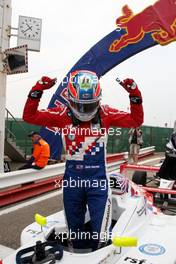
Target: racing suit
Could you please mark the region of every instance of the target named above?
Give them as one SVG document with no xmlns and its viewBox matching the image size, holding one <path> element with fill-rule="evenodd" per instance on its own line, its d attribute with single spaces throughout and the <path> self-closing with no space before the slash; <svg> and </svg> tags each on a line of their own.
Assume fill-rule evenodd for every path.
<svg viewBox="0 0 176 264">
<path fill-rule="evenodd" d="M 23 118 L 26 122 L 37 125 L 51 127 L 58 127 L 63 137 L 63 142 L 66 152 L 66 165 L 65 174 L 63 180 L 63 198 L 66 221 L 69 231 L 79 234 L 84 231 L 85 214 L 88 206 L 90 217 L 91 231 L 93 235 L 98 234 L 98 238 L 93 239 L 91 246 L 94 251 L 104 240 L 104 236 L 110 231 L 111 225 L 111 196 L 108 183 L 106 168 L 106 148 L 109 126 L 125 128 L 138 127 L 143 123 L 143 112 L 141 95 L 138 89 L 137 96 L 141 99 L 137 104 L 134 100 L 130 100 L 131 108 L 131 113 L 127 113 L 104 105 L 100 106 L 97 120 L 85 122 L 74 122 L 74 117 L 68 106 L 60 105 L 55 108 L 43 110 L 38 110 L 40 98 L 34 98 L 29 95 L 24 108 Z M 74 248 L 81 248 L 82 239 L 79 237 L 73 241 Z"/>
</svg>

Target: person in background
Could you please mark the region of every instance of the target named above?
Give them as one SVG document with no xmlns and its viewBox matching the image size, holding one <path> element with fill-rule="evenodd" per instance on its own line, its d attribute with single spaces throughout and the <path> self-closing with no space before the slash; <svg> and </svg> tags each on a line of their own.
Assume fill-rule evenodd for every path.
<svg viewBox="0 0 176 264">
<path fill-rule="evenodd" d="M 28 160 L 26 160 L 26 164 L 19 168 L 19 170 L 31 168 L 39 170 L 44 168 L 48 163 L 48 161 L 50 157 L 50 147 L 48 143 L 43 139 L 42 138 L 38 132 L 32 132 L 27 136 L 31 137 L 32 142 L 33 146 L 33 150 L 31 158 Z"/>
<path fill-rule="evenodd" d="M 140 147 L 141 147 L 143 143 L 142 136 L 142 132 L 140 128 L 138 127 L 136 128 L 131 128 L 128 134 L 129 134 L 129 145 L 130 143 L 129 152 L 129 160 L 133 159 L 132 160 L 133 164 L 137 164 L 138 160 L 139 150 L 140 152 Z"/>
<path fill-rule="evenodd" d="M 157 175 L 158 176 L 161 178 L 168 180 L 176 180 L 176 132 L 173 132 L 168 143 L 166 145 L 165 154 L 165 158 L 163 162 Z"/>
</svg>

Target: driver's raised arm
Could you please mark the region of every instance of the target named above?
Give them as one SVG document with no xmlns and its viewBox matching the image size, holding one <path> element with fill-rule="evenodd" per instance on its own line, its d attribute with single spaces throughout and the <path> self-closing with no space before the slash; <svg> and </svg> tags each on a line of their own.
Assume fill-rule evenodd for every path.
<svg viewBox="0 0 176 264">
<path fill-rule="evenodd" d="M 123 85 L 129 94 L 130 102 L 130 113 L 125 112 L 117 110 L 118 109 L 109 108 L 108 111 L 109 124 L 110 126 L 121 127 L 139 127 L 143 123 L 144 113 L 143 114 L 142 98 L 141 93 L 138 88 L 135 82 L 131 79 L 126 79 L 123 81 Z"/>
<path fill-rule="evenodd" d="M 42 77 L 41 80 L 36 83 L 32 88 L 30 92 L 29 93 L 27 101 L 26 101 L 23 113 L 23 120 L 29 123 L 42 126 L 52 126 L 63 127 L 65 123 L 65 121 L 62 116 L 65 111 L 66 111 L 66 107 L 61 105 L 55 108 L 42 110 L 38 110 L 39 103 L 44 90 L 49 89 L 56 83 L 56 79 L 52 79 L 48 77 Z"/>
</svg>

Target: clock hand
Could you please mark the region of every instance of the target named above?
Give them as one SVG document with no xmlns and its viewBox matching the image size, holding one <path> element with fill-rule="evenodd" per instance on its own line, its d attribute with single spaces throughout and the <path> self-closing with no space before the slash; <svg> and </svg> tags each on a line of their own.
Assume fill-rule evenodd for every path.
<svg viewBox="0 0 176 264">
<path fill-rule="evenodd" d="M 30 29 L 31 28 L 28 28 L 24 31 L 22 32 L 24 33 Z"/>
<path fill-rule="evenodd" d="M 29 26 L 27 22 L 26 24 L 30 30 L 32 30 L 32 26 Z"/>
</svg>

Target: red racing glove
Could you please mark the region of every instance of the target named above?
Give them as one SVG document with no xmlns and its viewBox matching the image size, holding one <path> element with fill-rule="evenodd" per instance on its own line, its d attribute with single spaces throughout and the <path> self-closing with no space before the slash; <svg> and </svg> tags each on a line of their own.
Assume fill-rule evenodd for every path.
<svg viewBox="0 0 176 264">
<path fill-rule="evenodd" d="M 48 77 L 44 76 L 40 79 L 42 80 L 37 81 L 36 85 L 32 87 L 31 91 L 29 93 L 28 97 L 34 99 L 40 99 L 42 95 L 44 90 L 49 89 L 53 86 L 54 86 L 57 80 L 56 78 L 52 79 Z"/>
<path fill-rule="evenodd" d="M 130 78 L 123 80 L 122 85 L 129 94 L 130 100 L 130 102 L 136 104 L 140 104 L 142 103 L 142 99 L 141 92 L 139 90 L 137 85 L 133 79 L 128 79 Z"/>
</svg>

